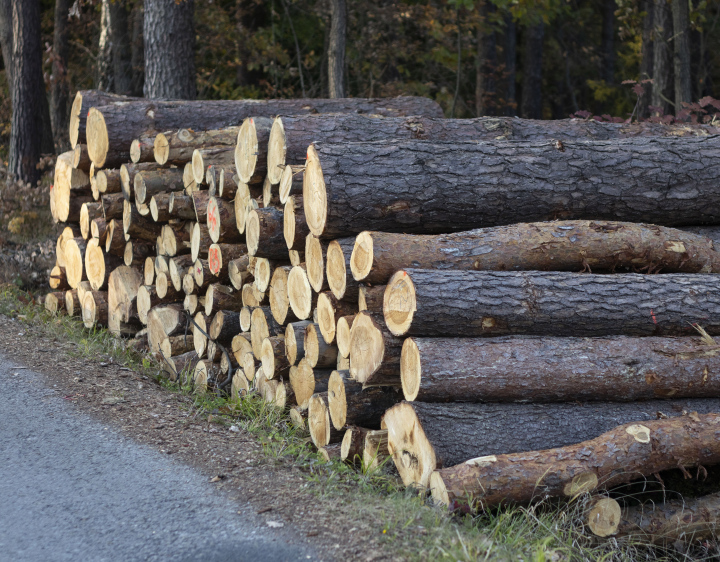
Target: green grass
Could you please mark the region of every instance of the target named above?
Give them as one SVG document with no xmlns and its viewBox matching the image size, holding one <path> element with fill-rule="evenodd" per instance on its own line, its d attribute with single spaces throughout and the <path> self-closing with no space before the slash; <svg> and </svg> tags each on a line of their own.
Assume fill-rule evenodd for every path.
<svg viewBox="0 0 720 562">
<path fill-rule="evenodd" d="M 135 352 L 126 341 L 113 336 L 103 329 L 86 330 L 77 319 L 52 316 L 15 287 L 6 285 L 0 293 L 0 313 L 17 318 L 40 329 L 49 337 L 74 344 L 71 353 L 92 358 L 110 357 L 113 361 L 157 379 L 168 391 L 182 393 L 191 398 L 190 407 L 193 415 L 219 424 L 240 426 L 257 438 L 267 458 L 279 463 L 299 467 L 316 495 L 353 508 L 358 520 L 378 522 L 372 526 L 394 556 L 410 560 L 506 560 L 535 562 L 586 561 L 618 562 L 631 561 L 680 561 L 717 559 L 716 554 L 708 554 L 698 547 L 685 555 L 672 548 L 653 547 L 638 541 L 597 541 L 585 530 L 581 522 L 590 498 L 584 495 L 569 502 L 545 502 L 529 507 L 508 507 L 477 515 L 448 515 L 445 510 L 430 504 L 426 496 L 403 487 L 391 462 L 385 462 L 377 470 L 357 469 L 338 461 L 324 462 L 312 448 L 307 432 L 293 427 L 286 412 L 265 402 L 261 397 L 252 393 L 237 402 L 212 393 L 201 395 L 194 394 L 191 385 L 168 381 L 156 362 Z"/>
</svg>

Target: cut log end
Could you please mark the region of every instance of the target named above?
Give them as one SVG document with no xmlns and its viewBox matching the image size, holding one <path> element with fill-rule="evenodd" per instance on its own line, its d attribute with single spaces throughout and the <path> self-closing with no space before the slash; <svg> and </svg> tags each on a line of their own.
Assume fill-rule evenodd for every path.
<svg viewBox="0 0 720 562">
<path fill-rule="evenodd" d="M 403 269 L 394 274 L 388 283 L 383 298 L 383 312 L 386 324 L 391 333 L 397 336 L 404 335 L 409 329 L 412 323 L 413 317 L 417 308 L 415 287 L 411 278 Z"/>
<path fill-rule="evenodd" d="M 403 481 L 406 486 L 414 484 L 424 488 L 428 486 L 431 475 L 436 468 L 437 462 L 434 450 L 427 437 L 418 418 L 411 405 L 407 403 L 400 403 L 388 410 L 383 418 L 388 430 L 388 449 Z"/>
<path fill-rule="evenodd" d="M 296 228 L 295 207 L 294 201 L 289 199 L 284 205 L 283 220 L 283 232 L 285 241 L 288 249 L 292 249 L 295 243 Z"/>
<path fill-rule="evenodd" d="M 350 370 L 353 378 L 359 382 L 364 384 L 370 377 L 382 364 L 385 352 L 385 347 L 382 333 L 369 314 L 365 313 L 359 313 L 353 322 L 350 340 Z"/>
<path fill-rule="evenodd" d="M 320 394 L 315 394 L 309 399 L 308 408 L 308 424 L 311 438 L 316 447 L 320 448 L 329 444 L 331 431 L 329 413 L 324 397 Z"/>
<path fill-rule="evenodd" d="M 93 107 L 89 109 L 86 122 L 86 135 L 87 139 L 88 153 L 92 162 L 98 170 L 104 166 L 109 147 L 109 138 L 106 123 L 103 115 L 97 108 Z"/>
<path fill-rule="evenodd" d="M 328 285 L 334 296 L 338 299 L 343 299 L 347 290 L 347 280 L 346 259 L 341 245 L 336 241 L 332 241 L 328 246 L 326 260 L 327 261 L 326 270 Z"/>
<path fill-rule="evenodd" d="M 169 155 L 169 142 L 166 135 L 162 133 L 160 133 L 155 137 L 153 145 L 154 155 L 155 159 L 158 164 L 163 165 L 167 162 Z"/>
<path fill-rule="evenodd" d="M 336 336 L 336 325 L 335 308 L 329 295 L 325 293 L 321 293 L 318 297 L 317 304 L 317 315 L 320 331 L 325 341 L 329 344 L 334 343 Z"/>
<path fill-rule="evenodd" d="M 273 185 L 278 184 L 281 180 L 285 168 L 286 152 L 286 142 L 285 133 L 281 117 L 277 117 L 273 123 L 269 136 L 267 158 L 267 173 L 270 180 Z"/>
<path fill-rule="evenodd" d="M 318 293 L 324 291 L 325 275 L 324 247 L 319 238 L 310 233 L 306 238 L 305 250 L 306 270 L 308 280 L 313 290 Z"/>
<path fill-rule="evenodd" d="M 330 417 L 333 424 L 336 429 L 340 430 L 346 425 L 347 409 L 347 405 L 344 380 L 338 371 L 336 370 L 331 373 L 328 385 L 328 402 Z"/>
<path fill-rule="evenodd" d="M 255 255 L 258 251 L 260 240 L 260 222 L 257 210 L 253 209 L 247 215 L 245 223 L 245 228 L 246 242 L 248 249 L 248 253 L 251 255 Z"/>
<path fill-rule="evenodd" d="M 257 132 L 254 119 L 248 118 L 243 121 L 238 133 L 234 156 L 236 169 L 240 180 L 244 183 L 248 183 L 252 180 L 258 160 L 258 141 Z"/>
<path fill-rule="evenodd" d="M 71 145 L 74 149 L 77 145 L 79 140 L 79 135 L 83 97 L 81 91 L 78 91 L 73 101 L 70 114 L 69 125 L 69 135 Z"/>
<path fill-rule="evenodd" d="M 327 218 L 327 194 L 321 165 L 315 148 L 311 145 L 308 149 L 307 154 L 307 162 L 303 180 L 303 196 L 305 216 L 309 228 L 312 234 L 319 237 L 323 234 Z"/>
<path fill-rule="evenodd" d="M 412 401 L 416 399 L 420 389 L 422 371 L 420 353 L 418 347 L 412 338 L 407 338 L 403 343 L 401 355 L 400 371 L 402 388 L 405 400 Z"/>
<path fill-rule="evenodd" d="M 352 274 L 355 280 L 360 281 L 364 280 L 371 273 L 373 262 L 373 240 L 370 232 L 364 231 L 357 235 L 350 261 L 350 266 Z"/>
<path fill-rule="evenodd" d="M 621 521 L 622 511 L 617 501 L 611 498 L 601 498 L 594 503 L 587 516 L 587 524 L 592 533 L 603 538 L 614 535 L 617 531 Z M 433 481 L 431 478 L 431 485 Z"/>
<path fill-rule="evenodd" d="M 429 482 L 430 491 L 434 502 L 439 505 L 445 506 L 449 506 L 450 501 L 448 492 L 444 482 L 439 472 L 436 471 L 431 474 Z"/>
<path fill-rule="evenodd" d="M 339 354 L 342 358 L 349 358 L 351 346 L 351 329 L 355 315 L 350 316 L 344 316 L 339 319 L 336 326 L 336 332 L 335 336 Z"/>
<path fill-rule="evenodd" d="M 294 266 L 288 277 L 288 296 L 291 308 L 294 314 L 300 319 L 306 319 L 310 317 L 312 313 L 312 289 L 305 271 L 301 266 Z"/>
</svg>

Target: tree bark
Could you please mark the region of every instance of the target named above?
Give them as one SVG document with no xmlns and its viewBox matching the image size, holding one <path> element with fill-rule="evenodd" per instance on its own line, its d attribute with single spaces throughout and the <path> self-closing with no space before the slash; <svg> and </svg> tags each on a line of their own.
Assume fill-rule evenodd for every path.
<svg viewBox="0 0 720 562">
<path fill-rule="evenodd" d="M 229 127 L 220 129 L 201 131 L 195 131 L 191 129 L 183 128 L 179 130 L 160 133 L 155 136 L 153 145 L 154 149 L 154 157 L 158 164 L 165 165 L 175 165 L 180 166 L 192 161 L 193 150 L 209 147 L 235 146 L 240 127 Z"/>
<path fill-rule="evenodd" d="M 710 334 L 720 334 L 720 280 L 717 276 L 690 274 L 654 275 L 630 274 L 603 275 L 556 272 L 478 272 L 405 269 L 396 273 L 388 284 L 384 298 L 384 317 L 389 330 L 396 335 L 449 336 L 494 336 L 514 334 L 572 336 L 634 335 L 638 336 L 685 335 L 694 333 L 693 325 L 700 325 Z"/>
<path fill-rule="evenodd" d="M 643 19 L 641 57 L 640 70 L 640 81 L 645 80 L 652 79 L 653 75 L 654 53 L 653 33 L 655 0 L 642 0 L 641 10 L 645 13 Z M 653 86 L 651 83 L 643 84 L 644 92 L 639 101 L 637 115 L 637 119 L 646 119 L 650 116 L 649 106 L 651 101 Z"/>
<path fill-rule="evenodd" d="M 345 0 L 331 0 L 332 9 L 331 24 L 328 51 L 328 89 L 330 98 L 342 98 L 346 97 L 344 83 L 345 57 L 346 32 L 347 20 L 347 9 Z"/>
<path fill-rule="evenodd" d="M 138 203 L 147 204 L 152 196 L 167 192 L 180 192 L 183 188 L 182 170 L 174 168 L 172 169 L 146 170 L 138 172 L 133 178 L 135 199 Z"/>
<path fill-rule="evenodd" d="M 604 272 L 627 271 L 657 273 L 720 273 L 720 254 L 708 238 L 676 229 L 643 224 L 603 221 L 558 221 L 514 225 L 441 235 L 414 235 L 365 231 L 357 236 L 349 265 L 355 279 L 372 285 L 385 284 L 397 270 L 408 266 L 430 269 L 493 270 L 500 271 L 535 270 Z"/>
<path fill-rule="evenodd" d="M 143 96 L 145 75 L 144 64 L 144 42 L 143 38 L 144 18 L 144 9 L 143 2 L 136 2 L 131 12 L 131 66 L 132 72 L 131 91 L 133 96 Z"/>
<path fill-rule="evenodd" d="M 523 76 L 521 110 L 522 117 L 533 119 L 542 119 L 542 74 L 544 31 L 544 23 L 540 22 L 526 27 L 524 31 L 523 53 Z"/>
<path fill-rule="evenodd" d="M 615 58 L 615 12 L 617 8 L 615 0 L 603 0 L 602 31 L 601 47 L 602 65 L 602 77 L 606 84 L 610 85 L 614 84 Z"/>
<path fill-rule="evenodd" d="M 54 21 L 51 90 L 51 120 L 56 153 L 61 153 L 70 149 L 70 144 L 67 134 L 69 122 L 69 83 L 67 72 L 69 45 L 68 44 L 68 24 L 70 0 L 56 0 L 55 4 Z"/>
<path fill-rule="evenodd" d="M 384 420 L 390 433 L 389 447 L 404 483 L 408 485 L 414 483 L 427 486 L 431 473 L 438 468 L 450 467 L 489 455 L 498 456 L 531 451 L 529 458 L 557 457 L 560 461 L 564 456 L 546 450 L 561 447 L 578 447 L 577 451 L 588 450 L 589 454 L 580 456 L 592 463 L 601 460 L 591 450 L 575 444 L 594 439 L 622 424 L 633 423 L 648 426 L 666 421 L 664 417 L 675 418 L 689 412 L 704 414 L 718 411 L 719 399 L 695 399 L 688 400 L 632 402 L 628 403 L 598 402 L 585 404 L 571 403 L 536 404 L 437 404 L 418 402 L 402 402 L 386 412 Z M 672 468 L 682 456 L 665 451 Z M 528 491 L 517 485 L 516 491 L 524 495 Z M 683 417 L 680 425 L 686 423 L 687 417 Z"/>
<path fill-rule="evenodd" d="M 672 23 L 669 3 L 665 0 L 654 0 L 653 69 L 652 106 L 659 109 L 661 115 L 667 114 L 670 107 L 668 100 L 671 95 L 670 90 L 670 52 L 668 43 L 672 35 Z M 659 111 L 655 109 L 654 114 Z"/>
<path fill-rule="evenodd" d="M 311 322 L 307 320 L 302 321 L 291 322 L 286 325 L 285 332 L 285 353 L 290 365 L 294 365 L 304 358 L 305 353 L 304 348 L 304 337 L 305 329 Z"/>
<path fill-rule="evenodd" d="M 326 368 L 335 367 L 337 363 L 337 347 L 325 341 L 321 333 L 317 323 L 312 323 L 305 327 L 304 344 L 305 358 L 311 368 Z"/>
<path fill-rule="evenodd" d="M 381 419 L 387 410 L 401 399 L 400 393 L 392 387 L 376 387 L 366 388 L 360 383 L 352 379 L 348 370 L 340 371 L 332 371 L 328 385 L 328 406 L 334 429 L 341 430 L 347 425 L 357 425 L 373 429 L 380 429 Z"/>
<path fill-rule="evenodd" d="M 436 500 L 454 507 L 463 506 L 486 509 L 501 504 L 521 504 L 545 497 L 573 497 L 584 492 L 606 489 L 673 468 L 707 466 L 720 462 L 717 427 L 720 422 L 720 415 L 711 413 L 703 415 L 694 412 L 685 416 L 623 425 L 587 441 L 557 449 L 516 454 L 502 454 L 473 460 L 435 473 L 429 482 Z"/>
<path fill-rule="evenodd" d="M 194 0 L 144 0 L 144 43 L 145 71 L 144 94 L 148 99 L 195 99 L 196 93 L 194 55 L 195 42 L 194 19 Z"/>
<path fill-rule="evenodd" d="M 325 239 L 347 236 L 365 229 L 428 233 L 543 220 L 570 219 L 620 220 L 670 225 L 720 222 L 720 193 L 713 169 L 720 161 L 720 138 L 705 137 L 688 139 L 645 138 L 614 141 L 555 142 L 433 143 L 410 141 L 386 143 L 320 144 L 309 147 L 303 197 L 306 220 L 312 233 Z"/>
<path fill-rule="evenodd" d="M 247 217 L 245 234 L 249 255 L 275 260 L 287 260 L 288 250 L 284 235 L 284 219 L 282 211 L 274 207 L 251 210 Z"/>
<path fill-rule="evenodd" d="M 336 100 L 310 99 L 167 101 L 155 100 L 132 101 L 99 107 L 98 103 L 87 106 L 96 108 L 89 114 L 88 148 L 92 160 L 98 169 L 104 167 L 108 148 L 110 152 L 128 152 L 132 141 L 148 131 L 170 131 L 184 128 L 202 130 L 219 129 L 240 125 L 248 117 L 274 117 L 279 114 L 301 114 L 351 112 L 391 115 L 425 115 L 433 117 L 442 117 L 442 111 L 437 103 L 427 98 L 415 97 L 399 97 L 388 99 L 345 98 Z M 101 140 L 102 146 L 96 146 L 97 140 Z M 86 107 L 83 114 L 88 115 Z"/>
<path fill-rule="evenodd" d="M 113 80 L 113 92 L 124 95 L 133 95 L 132 78 L 132 56 L 129 23 L 129 12 L 127 6 L 127 0 L 115 0 L 109 3 L 110 23 L 110 39 L 112 47 L 112 64 L 111 68 Z"/>
<path fill-rule="evenodd" d="M 620 401 L 645 400 L 657 398 L 698 398 L 720 395 L 720 379 L 713 373 L 720 372 L 720 346 L 708 344 L 699 338 L 617 337 L 600 338 L 508 337 L 484 339 L 462 338 L 408 338 L 403 343 L 400 372 L 405 400 L 429 402 L 491 402 L 520 401 L 539 402 L 599 400 Z"/>
<path fill-rule="evenodd" d="M 42 72 L 42 54 L 40 20 L 40 3 L 23 0 L 12 0 L 12 54 L 11 61 L 12 71 L 11 98 L 13 105 L 9 152 L 8 181 L 15 179 L 34 184 L 40 177 L 40 172 L 36 166 L 41 156 L 44 130 L 43 107 L 42 101 L 45 97 L 45 88 Z"/>
<path fill-rule="evenodd" d="M 684 104 L 689 104 L 692 100 L 691 75 L 690 40 L 689 5 L 689 0 L 672 0 L 671 4 L 673 28 L 674 74 L 675 112 L 676 116 L 685 109 Z"/>
</svg>

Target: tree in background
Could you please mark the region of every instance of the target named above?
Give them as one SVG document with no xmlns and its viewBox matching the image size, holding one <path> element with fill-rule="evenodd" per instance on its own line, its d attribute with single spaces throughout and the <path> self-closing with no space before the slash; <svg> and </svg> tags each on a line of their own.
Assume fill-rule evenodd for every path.
<svg viewBox="0 0 720 562">
<path fill-rule="evenodd" d="M 344 77 L 345 63 L 345 54 L 347 15 L 346 3 L 345 0 L 332 0 L 332 11 L 328 50 L 328 90 L 330 98 L 341 98 L 345 97 Z"/>
<path fill-rule="evenodd" d="M 688 104 L 692 101 L 691 80 L 690 36 L 689 13 L 689 0 L 672 0 L 673 44 L 675 115 L 679 114 L 684 109 L 683 104 Z"/>
<path fill-rule="evenodd" d="M 145 78 L 144 93 L 147 98 L 196 99 L 195 62 L 194 0 L 144 0 L 144 28 Z"/>
<path fill-rule="evenodd" d="M 69 49 L 68 36 L 68 21 L 70 6 L 70 0 L 56 0 L 54 14 L 53 46 L 51 56 L 51 63 L 52 67 L 50 76 L 51 94 L 51 105 L 50 112 L 55 150 L 58 154 L 70 149 L 69 139 L 67 133 L 69 121 L 69 102 L 70 88 L 67 70 Z"/>
</svg>

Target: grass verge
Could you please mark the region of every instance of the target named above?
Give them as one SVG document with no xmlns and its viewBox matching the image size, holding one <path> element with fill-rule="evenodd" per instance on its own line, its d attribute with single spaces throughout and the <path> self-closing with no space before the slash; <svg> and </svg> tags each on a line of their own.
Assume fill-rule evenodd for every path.
<svg viewBox="0 0 720 562">
<path fill-rule="evenodd" d="M 508 507 L 477 515 L 451 515 L 431 504 L 425 496 L 402 486 L 391 462 L 386 462 L 377 470 L 359 470 L 338 461 L 325 462 L 314 452 L 307 433 L 292 426 L 286 412 L 271 405 L 253 393 L 236 402 L 216 394 L 194 395 L 191 389 L 168 381 L 157 363 L 134 350 L 127 340 L 116 338 L 104 329 L 87 330 L 77 318 L 51 316 L 28 295 L 11 286 L 4 286 L 0 292 L 0 313 L 16 318 L 58 341 L 74 344 L 69 353 L 86 358 L 110 357 L 113 361 L 157 380 L 170 392 L 183 393 L 192 397 L 190 403 L 195 415 L 219 424 L 239 426 L 255 437 L 262 446 L 264 454 L 275 462 L 293 465 L 302 471 L 314 494 L 341 504 L 352 505 L 358 520 L 377 522 L 376 527 L 382 542 L 392 557 L 410 560 L 525 560 L 534 562 L 557 561 L 681 561 L 718 559 L 717 544 L 670 545 L 665 547 L 652 546 L 639 541 L 595 540 L 583 526 L 582 519 L 590 498 L 583 495 L 570 502 L 542 502 L 530 507 Z"/>
</svg>

